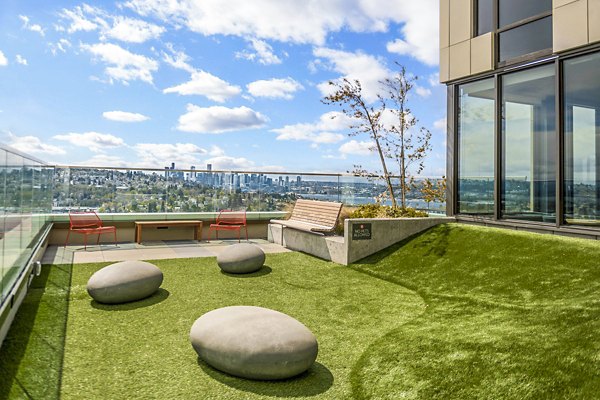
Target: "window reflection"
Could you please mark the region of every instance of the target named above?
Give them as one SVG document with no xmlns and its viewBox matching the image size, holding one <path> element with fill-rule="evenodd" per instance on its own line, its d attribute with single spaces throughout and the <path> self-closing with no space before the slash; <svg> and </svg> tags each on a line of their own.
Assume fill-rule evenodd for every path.
<svg viewBox="0 0 600 400">
<path fill-rule="evenodd" d="M 494 83 L 492 78 L 486 80 L 459 86 L 459 113 L 458 136 L 459 157 L 458 170 L 459 177 L 458 184 L 458 209 L 460 213 L 481 214 L 493 214 L 494 194 Z"/>
<path fill-rule="evenodd" d="M 555 122 L 554 65 L 549 65 L 507 75 L 502 80 L 502 91 L 503 95 L 502 106 L 503 113 L 502 132 L 502 215 L 506 218 L 550 222 L 555 221 L 555 171 L 556 143 Z"/>
<path fill-rule="evenodd" d="M 514 23 L 552 10 L 552 0 L 499 0 L 499 16 L 500 28 Z"/>
<path fill-rule="evenodd" d="M 500 33 L 498 38 L 499 44 L 499 61 L 502 62 L 539 51 L 547 50 L 552 48 L 552 17 L 546 17 L 505 31 Z"/>
<path fill-rule="evenodd" d="M 564 61 L 564 123 L 565 213 L 566 222 L 576 224 L 597 224 L 600 219 L 600 53 L 589 55 Z"/>
</svg>

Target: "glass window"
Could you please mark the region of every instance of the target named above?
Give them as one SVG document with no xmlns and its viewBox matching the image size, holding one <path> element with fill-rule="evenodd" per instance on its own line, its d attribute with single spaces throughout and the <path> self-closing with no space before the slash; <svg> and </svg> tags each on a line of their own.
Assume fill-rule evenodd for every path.
<svg viewBox="0 0 600 400">
<path fill-rule="evenodd" d="M 506 75 L 502 79 L 502 108 L 503 112 L 502 129 L 502 216 L 506 218 L 550 222 L 555 222 L 555 174 L 556 166 L 555 99 L 555 65 L 547 65 Z"/>
<path fill-rule="evenodd" d="M 566 222 L 576 224 L 600 224 L 600 52 L 564 61 L 564 164 L 565 216 Z"/>
<path fill-rule="evenodd" d="M 499 18 L 500 28 L 504 27 L 511 24 L 552 10 L 552 0 L 499 0 Z"/>
<path fill-rule="evenodd" d="M 493 214 L 494 204 L 494 115 L 495 111 L 494 94 L 494 79 L 488 79 L 477 82 L 459 86 L 458 144 L 458 212 L 472 214 Z"/>
<path fill-rule="evenodd" d="M 519 26 L 509 30 L 499 33 L 499 61 L 501 62 L 538 51 L 544 50 L 552 48 L 552 17 L 548 17 L 523 25 Z"/>
<path fill-rule="evenodd" d="M 493 4 L 494 0 L 477 0 L 477 36 L 493 31 Z"/>
</svg>

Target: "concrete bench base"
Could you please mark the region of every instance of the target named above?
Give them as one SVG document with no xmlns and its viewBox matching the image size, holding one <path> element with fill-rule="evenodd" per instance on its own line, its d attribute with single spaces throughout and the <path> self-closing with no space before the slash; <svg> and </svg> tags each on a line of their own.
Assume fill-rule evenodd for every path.
<svg viewBox="0 0 600 400">
<path fill-rule="evenodd" d="M 412 218 L 394 219 L 390 218 L 370 219 L 345 219 L 345 232 L 344 237 L 338 236 L 322 236 L 299 230 L 283 227 L 277 224 L 269 224 L 268 231 L 268 240 L 292 250 L 300 251 L 327 260 L 346 265 L 364 258 L 411 236 L 442 223 L 455 222 L 453 217 L 425 217 L 423 218 Z M 352 224 L 366 224 L 371 224 L 371 238 L 366 240 L 352 240 Z"/>
</svg>

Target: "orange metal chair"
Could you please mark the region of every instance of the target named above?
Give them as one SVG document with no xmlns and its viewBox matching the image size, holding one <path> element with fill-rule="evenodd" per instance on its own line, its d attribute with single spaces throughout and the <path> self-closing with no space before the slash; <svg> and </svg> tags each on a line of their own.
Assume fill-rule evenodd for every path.
<svg viewBox="0 0 600 400">
<path fill-rule="evenodd" d="M 64 247 L 67 245 L 71 232 L 85 235 L 84 236 L 84 249 L 87 250 L 87 239 L 88 235 L 98 234 L 97 243 L 99 244 L 101 234 L 113 232 L 114 236 L 115 245 L 117 245 L 116 234 L 116 226 L 104 226 L 102 221 L 98 215 L 94 211 L 78 212 L 71 212 L 70 210 L 69 215 L 70 225 Z"/>
<path fill-rule="evenodd" d="M 221 210 L 218 215 L 215 224 L 211 224 L 209 228 L 209 241 L 211 236 L 211 231 L 215 231 L 217 240 L 218 238 L 218 230 L 238 230 L 238 242 L 241 242 L 240 233 L 242 227 L 244 227 L 246 235 L 246 240 L 248 241 L 247 223 L 246 216 L 246 211 Z"/>
</svg>

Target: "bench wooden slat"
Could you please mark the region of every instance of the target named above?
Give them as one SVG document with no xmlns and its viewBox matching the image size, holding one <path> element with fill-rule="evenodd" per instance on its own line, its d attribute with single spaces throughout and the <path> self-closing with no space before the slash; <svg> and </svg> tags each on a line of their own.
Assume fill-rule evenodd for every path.
<svg viewBox="0 0 600 400">
<path fill-rule="evenodd" d="M 295 204 L 292 214 L 288 220 L 273 220 L 270 222 L 292 228 L 321 234 L 333 232 L 335 228 L 342 207 L 342 203 L 320 201 L 316 200 L 312 200 L 298 199 Z"/>
</svg>

